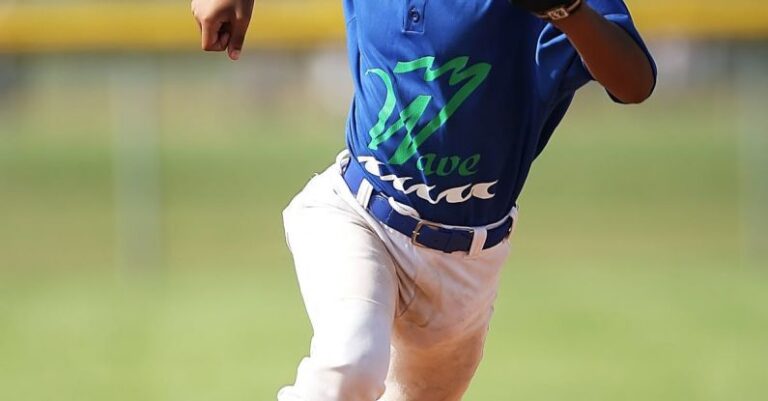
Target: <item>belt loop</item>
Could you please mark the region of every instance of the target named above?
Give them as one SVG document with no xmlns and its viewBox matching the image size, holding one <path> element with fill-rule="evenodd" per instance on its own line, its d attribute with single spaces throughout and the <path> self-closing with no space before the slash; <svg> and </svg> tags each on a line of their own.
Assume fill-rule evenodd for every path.
<svg viewBox="0 0 768 401">
<path fill-rule="evenodd" d="M 361 183 L 357 195 L 356 193 L 356 198 L 359 204 L 365 209 L 367 209 L 371 199 L 374 187 L 372 185 L 367 179 L 363 178 Z"/>
<path fill-rule="evenodd" d="M 343 174 L 350 162 L 350 153 L 348 149 L 344 149 L 337 155 L 335 164 L 336 164 L 339 169 L 340 174 Z"/>
<path fill-rule="evenodd" d="M 473 257 L 478 255 L 484 248 L 486 242 L 487 236 L 487 229 L 483 227 L 478 228 L 474 228 L 473 233 L 473 237 L 471 245 L 468 254 L 469 257 Z"/>
<path fill-rule="evenodd" d="M 514 234 L 518 224 L 519 214 L 519 206 L 515 205 L 512 209 L 510 213 L 510 218 L 512 219 L 512 223 L 510 229 L 509 228 L 508 238 L 510 238 L 514 237 Z"/>
</svg>

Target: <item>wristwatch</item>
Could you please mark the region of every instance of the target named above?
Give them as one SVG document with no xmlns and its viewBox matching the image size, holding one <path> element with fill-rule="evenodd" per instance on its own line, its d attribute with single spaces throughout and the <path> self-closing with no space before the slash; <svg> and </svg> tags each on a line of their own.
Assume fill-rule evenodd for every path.
<svg viewBox="0 0 768 401">
<path fill-rule="evenodd" d="M 540 18 L 551 21 L 558 21 L 564 19 L 568 17 L 578 10 L 583 4 L 583 0 L 576 0 L 569 5 L 564 5 L 547 11 L 543 13 L 537 13 L 536 15 Z"/>
</svg>

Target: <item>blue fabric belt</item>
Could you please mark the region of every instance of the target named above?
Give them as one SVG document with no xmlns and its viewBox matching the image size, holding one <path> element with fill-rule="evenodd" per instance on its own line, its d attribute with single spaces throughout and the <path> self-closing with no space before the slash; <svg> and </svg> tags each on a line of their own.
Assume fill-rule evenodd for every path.
<svg viewBox="0 0 768 401">
<path fill-rule="evenodd" d="M 411 238 L 412 242 L 416 245 L 448 253 L 459 252 L 470 252 L 475 234 L 475 230 L 468 228 L 448 228 L 399 213 L 390 204 L 387 196 L 374 189 L 368 202 L 366 208 L 378 221 Z M 366 178 L 362 166 L 353 159 L 350 159 L 343 173 L 343 177 L 353 195 L 357 196 L 363 182 Z M 487 230 L 487 235 L 482 249 L 488 249 L 500 243 L 509 236 L 514 223 L 513 218 L 509 216 L 501 225 Z"/>
</svg>

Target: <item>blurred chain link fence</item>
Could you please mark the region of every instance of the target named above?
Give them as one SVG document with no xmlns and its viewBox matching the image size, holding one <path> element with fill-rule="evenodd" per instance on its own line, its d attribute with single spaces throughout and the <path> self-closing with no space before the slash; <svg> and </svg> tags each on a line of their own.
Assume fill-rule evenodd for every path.
<svg viewBox="0 0 768 401">
<path fill-rule="evenodd" d="M 54 135 L 66 126 L 68 135 L 91 131 L 95 125 L 112 131 L 113 145 L 118 264 L 128 266 L 146 266 L 162 264 L 161 224 L 162 194 L 158 183 L 160 127 L 168 123 L 169 114 L 180 120 L 194 120 L 198 128 L 214 135 L 220 124 L 214 114 L 247 115 L 255 108 L 280 108 L 294 114 L 309 111 L 343 118 L 352 92 L 342 42 L 344 27 L 340 0 L 257 1 L 245 60 L 233 65 L 217 55 L 198 54 L 198 34 L 187 2 L 127 1 L 99 2 L 6 1 L 0 5 L 0 148 L 6 139 L 18 135 Z M 759 264 L 768 259 L 768 141 L 768 77 L 768 22 L 768 4 L 746 0 L 732 2 L 694 1 L 629 0 L 641 30 L 649 35 L 661 70 L 657 97 L 693 96 L 704 88 L 710 95 L 737 99 L 740 125 L 732 128 L 740 137 L 742 230 L 745 264 Z M 215 105 L 198 104 L 212 97 L 218 100 Z"/>
</svg>

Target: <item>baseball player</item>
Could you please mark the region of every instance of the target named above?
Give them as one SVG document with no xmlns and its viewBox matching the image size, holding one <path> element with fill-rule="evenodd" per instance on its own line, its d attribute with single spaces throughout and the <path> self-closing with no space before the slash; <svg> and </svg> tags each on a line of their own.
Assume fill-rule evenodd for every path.
<svg viewBox="0 0 768 401">
<path fill-rule="evenodd" d="M 502 267 L 509 252 L 509 239 L 517 220 L 516 202 L 535 157 L 542 151 L 570 105 L 577 89 L 596 79 L 618 103 L 640 103 L 651 95 L 656 81 L 656 67 L 622 0 L 343 0 L 349 61 L 355 91 L 346 129 L 347 148 L 327 170 L 313 178 L 284 211 L 286 238 L 294 257 L 299 284 L 313 332 L 309 356 L 300 363 L 295 383 L 279 391 L 278 401 L 458 401 L 465 393 L 480 361 Z M 232 60 L 239 58 L 252 9 L 252 0 L 193 0 L 193 11 L 201 27 L 204 50 L 227 51 Z"/>
</svg>

